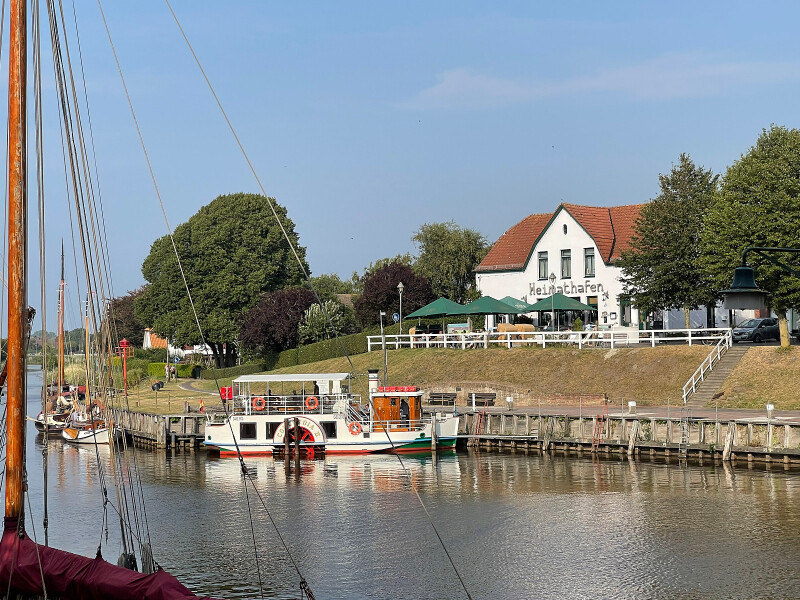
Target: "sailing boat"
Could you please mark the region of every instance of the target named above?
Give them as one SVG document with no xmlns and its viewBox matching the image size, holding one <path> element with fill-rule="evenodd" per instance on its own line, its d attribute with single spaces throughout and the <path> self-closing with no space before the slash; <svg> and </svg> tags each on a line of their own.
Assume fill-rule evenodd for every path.
<svg viewBox="0 0 800 600">
<path fill-rule="evenodd" d="M 80 407 L 75 396 L 71 397 L 74 410 L 70 419 L 61 430 L 61 437 L 68 442 L 80 444 L 109 444 L 113 437 L 117 441 L 121 438 L 122 434 L 121 430 L 111 424 L 107 424 L 101 416 L 103 405 L 98 397 L 94 403 L 92 399 L 92 389 L 89 383 L 90 379 L 89 340 L 89 313 L 91 301 L 90 295 L 87 294 L 85 317 L 85 349 L 86 389 L 84 406 Z"/>
<path fill-rule="evenodd" d="M 27 296 L 27 134 L 26 111 L 27 57 L 27 0 L 10 0 L 9 102 L 8 161 L 9 209 L 8 220 L 8 330 L 6 377 L 7 416 L 5 514 L 4 529 L 0 546 L 0 587 L 8 597 L 50 597 L 83 599 L 94 598 L 188 600 L 198 597 L 160 568 L 148 574 L 113 565 L 98 556 L 93 559 L 37 544 L 26 533 L 24 517 L 24 501 L 27 484 L 25 474 L 25 452 L 26 355 L 31 319 Z M 155 565 L 150 556 L 149 564 L 142 567 Z"/>
<path fill-rule="evenodd" d="M 48 387 L 47 394 L 47 404 L 36 418 L 35 423 L 36 428 L 45 435 L 56 437 L 61 437 L 62 433 L 66 426 L 74 407 L 75 400 L 69 386 L 66 382 L 64 360 L 64 305 L 65 279 L 63 242 L 62 240 L 61 259 L 61 276 L 58 295 L 57 356 L 57 378 L 53 385 Z M 47 364 L 42 364 L 46 376 Z M 47 340 L 43 339 L 43 350 Z"/>
</svg>

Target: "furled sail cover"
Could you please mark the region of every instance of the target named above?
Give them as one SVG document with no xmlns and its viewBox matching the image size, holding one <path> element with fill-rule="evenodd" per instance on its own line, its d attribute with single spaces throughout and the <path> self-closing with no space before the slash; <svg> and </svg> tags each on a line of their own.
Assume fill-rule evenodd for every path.
<svg viewBox="0 0 800 600">
<path fill-rule="evenodd" d="M 161 569 L 152 574 L 144 574 L 112 565 L 101 558 L 92 559 L 60 550 L 35 544 L 27 535 L 18 536 L 16 519 L 6 519 L 4 532 L 0 544 L 0 588 L 5 593 L 9 588 L 14 592 L 39 596 L 43 595 L 43 582 L 48 596 L 81 600 L 98 600 L 112 598 L 116 600 L 212 600 L 208 598 L 199 598 L 174 577 Z"/>
</svg>

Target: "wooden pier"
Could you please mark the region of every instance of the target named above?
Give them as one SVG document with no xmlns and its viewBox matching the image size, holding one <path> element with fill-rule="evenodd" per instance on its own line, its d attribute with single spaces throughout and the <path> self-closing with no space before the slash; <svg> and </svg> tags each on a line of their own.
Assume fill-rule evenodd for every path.
<svg viewBox="0 0 800 600">
<path fill-rule="evenodd" d="M 639 457 L 647 456 L 707 458 L 735 462 L 742 461 L 781 462 L 786 465 L 800 466 L 800 422 L 787 423 L 779 419 L 755 418 L 719 420 L 681 415 L 664 418 L 630 415 L 600 415 L 579 417 L 567 415 L 541 415 L 511 411 L 498 412 L 478 411 L 463 412 L 459 430 L 459 444 L 476 447 L 534 449 L 540 451 L 617 454 Z"/>
<path fill-rule="evenodd" d="M 189 413 L 160 415 L 116 409 L 112 409 L 113 421 L 125 429 L 126 434 L 131 437 L 134 445 L 159 449 L 172 448 L 196 448 L 200 447 L 205 437 L 205 428 L 206 416 L 202 413 Z"/>
</svg>

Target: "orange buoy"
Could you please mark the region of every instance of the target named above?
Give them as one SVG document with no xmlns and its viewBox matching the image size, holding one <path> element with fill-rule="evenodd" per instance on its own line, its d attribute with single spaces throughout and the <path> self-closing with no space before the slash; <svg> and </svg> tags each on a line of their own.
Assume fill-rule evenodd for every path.
<svg viewBox="0 0 800 600">
<path fill-rule="evenodd" d="M 306 397 L 305 406 L 307 410 L 312 411 L 317 410 L 319 406 L 319 401 L 317 397 L 313 396 Z"/>
<path fill-rule="evenodd" d="M 259 411 L 263 410 L 266 406 L 266 402 L 264 398 L 262 397 L 254 397 L 252 400 L 252 405 L 255 410 Z"/>
<path fill-rule="evenodd" d="M 357 435 L 361 433 L 362 429 L 361 424 L 357 422 L 353 422 L 349 425 L 348 429 L 352 435 Z"/>
</svg>

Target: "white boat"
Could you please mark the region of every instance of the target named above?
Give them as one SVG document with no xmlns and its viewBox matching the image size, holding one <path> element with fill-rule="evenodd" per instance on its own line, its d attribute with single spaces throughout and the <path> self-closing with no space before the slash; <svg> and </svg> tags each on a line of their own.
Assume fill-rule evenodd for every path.
<svg viewBox="0 0 800 600">
<path fill-rule="evenodd" d="M 381 452 L 416 452 L 455 447 L 459 418 L 453 411 L 422 418 L 422 391 L 413 386 L 378 387 L 376 380 L 370 380 L 370 402 L 362 403 L 359 395 L 353 394 L 343 385 L 350 376 L 346 373 L 247 375 L 234 379 L 232 388 L 223 388 L 224 412 L 209 413 L 205 429 L 205 446 L 223 455 L 237 455 L 237 449 L 244 455 L 268 455 L 290 451 L 297 445 L 307 456 L 318 452 L 359 454 Z"/>
<path fill-rule="evenodd" d="M 90 421 L 70 422 L 61 432 L 63 439 L 70 442 L 80 444 L 109 444 L 112 428 L 114 437 L 117 440 L 121 435 L 121 429 L 114 427 L 115 428 L 108 427 L 105 421 L 98 420 L 96 421 Z"/>
</svg>

